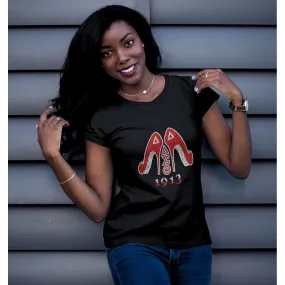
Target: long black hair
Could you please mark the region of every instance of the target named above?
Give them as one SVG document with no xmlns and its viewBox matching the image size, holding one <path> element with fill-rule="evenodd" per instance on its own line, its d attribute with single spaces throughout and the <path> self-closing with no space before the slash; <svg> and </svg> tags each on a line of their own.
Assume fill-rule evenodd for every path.
<svg viewBox="0 0 285 285">
<path fill-rule="evenodd" d="M 70 123 L 70 127 L 63 128 L 63 134 L 61 144 L 61 152 L 66 159 L 70 160 L 76 155 L 81 153 L 84 149 L 84 134 L 85 128 L 94 113 L 103 105 L 112 103 L 116 96 L 116 90 L 118 90 L 119 82 L 107 74 L 101 66 L 100 51 L 101 43 L 103 35 L 113 22 L 124 21 L 133 27 L 144 44 L 144 48 L 146 57 L 146 65 L 150 72 L 157 74 L 161 61 L 161 55 L 157 44 L 152 34 L 150 26 L 145 17 L 138 12 L 125 6 L 117 5 L 110 5 L 97 10 L 86 19 L 79 28 L 71 41 L 64 64 L 62 68 L 60 80 L 59 95 L 50 101 L 54 108 L 52 114 L 63 117 Z"/>
</svg>

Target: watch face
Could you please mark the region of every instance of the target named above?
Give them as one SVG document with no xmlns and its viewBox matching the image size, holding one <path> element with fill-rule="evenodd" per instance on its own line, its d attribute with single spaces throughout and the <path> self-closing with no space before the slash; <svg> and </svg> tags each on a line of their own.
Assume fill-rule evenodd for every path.
<svg viewBox="0 0 285 285">
<path fill-rule="evenodd" d="M 248 111 L 248 100 L 244 100 L 244 103 L 245 111 Z"/>
</svg>

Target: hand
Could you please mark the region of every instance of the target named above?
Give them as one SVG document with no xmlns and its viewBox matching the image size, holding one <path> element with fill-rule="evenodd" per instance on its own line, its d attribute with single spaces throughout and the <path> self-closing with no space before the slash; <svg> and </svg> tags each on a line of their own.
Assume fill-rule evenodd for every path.
<svg viewBox="0 0 285 285">
<path fill-rule="evenodd" d="M 38 126 L 37 125 L 38 142 L 41 148 L 43 154 L 46 159 L 53 157 L 59 154 L 60 152 L 60 148 L 62 129 L 63 126 L 69 126 L 69 123 L 67 121 L 60 117 L 52 116 L 51 117 L 47 119 L 47 115 L 49 114 L 52 109 L 50 107 L 47 109 L 41 114 Z"/>
<path fill-rule="evenodd" d="M 192 77 L 193 80 L 197 80 L 195 87 L 195 91 L 199 94 L 202 89 L 209 87 L 214 87 L 218 89 L 221 93 L 231 100 L 232 100 L 233 105 L 242 105 L 243 96 L 241 91 L 233 81 L 222 72 L 222 70 L 218 69 L 204 69 Z"/>
</svg>

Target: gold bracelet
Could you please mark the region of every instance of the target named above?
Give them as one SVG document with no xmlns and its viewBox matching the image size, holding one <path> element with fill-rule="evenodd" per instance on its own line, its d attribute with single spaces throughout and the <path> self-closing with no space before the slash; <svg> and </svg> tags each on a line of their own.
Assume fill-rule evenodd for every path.
<svg viewBox="0 0 285 285">
<path fill-rule="evenodd" d="M 61 182 L 58 183 L 61 185 L 67 183 L 69 181 L 75 176 L 76 172 L 74 172 L 74 174 L 69 178 L 65 181 Z"/>
</svg>

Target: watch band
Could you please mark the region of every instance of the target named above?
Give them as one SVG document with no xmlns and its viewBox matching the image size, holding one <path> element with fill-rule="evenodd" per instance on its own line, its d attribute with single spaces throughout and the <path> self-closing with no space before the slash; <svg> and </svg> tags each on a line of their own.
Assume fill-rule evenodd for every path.
<svg viewBox="0 0 285 285">
<path fill-rule="evenodd" d="M 238 106 L 234 106 L 232 103 L 232 101 L 229 102 L 229 106 L 231 110 L 241 112 L 247 112 L 248 110 L 248 101 L 247 99 L 242 101 L 242 105 Z"/>
</svg>

